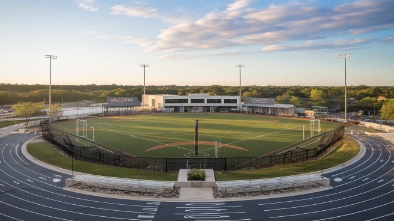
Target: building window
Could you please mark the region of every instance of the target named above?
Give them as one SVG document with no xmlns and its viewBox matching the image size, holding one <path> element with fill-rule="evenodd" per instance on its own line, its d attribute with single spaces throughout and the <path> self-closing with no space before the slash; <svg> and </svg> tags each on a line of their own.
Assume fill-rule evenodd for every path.
<svg viewBox="0 0 394 221">
<path fill-rule="evenodd" d="M 204 100 L 205 99 L 191 99 L 191 103 L 205 103 Z"/>
<path fill-rule="evenodd" d="M 224 99 L 224 103 L 237 103 L 237 99 Z"/>
<path fill-rule="evenodd" d="M 207 103 L 221 103 L 221 99 L 207 99 Z"/>
<path fill-rule="evenodd" d="M 188 99 L 165 99 L 165 103 L 188 103 Z"/>
</svg>

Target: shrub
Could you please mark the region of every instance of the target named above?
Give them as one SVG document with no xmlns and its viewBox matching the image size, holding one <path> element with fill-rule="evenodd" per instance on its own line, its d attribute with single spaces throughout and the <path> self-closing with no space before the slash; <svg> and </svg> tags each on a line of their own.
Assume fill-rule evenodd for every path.
<svg viewBox="0 0 394 221">
<path fill-rule="evenodd" d="M 192 169 L 188 171 L 188 180 L 199 180 L 204 181 L 206 175 L 204 170 L 194 169 Z"/>
</svg>

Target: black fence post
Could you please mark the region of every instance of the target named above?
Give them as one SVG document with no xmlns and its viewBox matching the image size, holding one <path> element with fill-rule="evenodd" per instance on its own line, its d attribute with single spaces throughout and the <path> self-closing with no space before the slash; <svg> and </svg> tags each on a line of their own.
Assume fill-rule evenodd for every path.
<svg viewBox="0 0 394 221">
<path fill-rule="evenodd" d="M 166 156 L 165 161 L 165 172 L 168 172 L 168 163 L 167 159 L 168 159 Z"/>
</svg>

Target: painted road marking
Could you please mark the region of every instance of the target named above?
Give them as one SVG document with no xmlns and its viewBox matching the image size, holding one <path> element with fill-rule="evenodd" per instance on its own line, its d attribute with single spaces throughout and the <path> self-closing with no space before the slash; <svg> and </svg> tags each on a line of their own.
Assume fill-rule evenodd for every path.
<svg viewBox="0 0 394 221">
<path fill-rule="evenodd" d="M 55 182 L 56 183 L 61 181 L 61 179 L 56 178 L 52 180 L 54 181 L 52 182 Z"/>
<path fill-rule="evenodd" d="M 337 182 L 341 182 L 343 180 L 340 178 L 335 178 L 334 181 Z"/>
<path fill-rule="evenodd" d="M 221 220 L 225 219 L 227 221 L 239 221 L 243 220 L 245 221 L 252 220 L 247 218 L 245 219 L 233 219 L 234 214 L 246 214 L 246 211 L 234 211 L 234 209 L 241 208 L 243 205 L 228 206 L 224 203 L 219 203 L 211 202 L 213 203 L 204 202 L 199 203 L 189 203 L 183 204 L 186 206 L 175 207 L 184 211 L 185 212 L 178 212 L 174 214 L 179 216 L 183 216 L 184 219 L 207 220 Z"/>
<path fill-rule="evenodd" d="M 366 178 L 362 181 L 366 181 L 370 179 L 369 178 Z"/>
<path fill-rule="evenodd" d="M 379 180 L 378 183 L 380 183 L 384 181 L 383 179 L 381 180 Z"/>
<path fill-rule="evenodd" d="M 149 219 L 147 218 L 152 219 L 154 218 L 154 215 L 138 215 L 138 218 L 142 218 Z"/>
<path fill-rule="evenodd" d="M 41 179 L 45 180 L 47 179 L 43 177 L 39 177 L 39 179 Z"/>
<path fill-rule="evenodd" d="M 356 177 L 354 176 L 353 176 L 348 179 L 354 179 Z"/>
<path fill-rule="evenodd" d="M 14 183 L 19 185 L 20 184 L 16 181 L 13 181 Z"/>
<path fill-rule="evenodd" d="M 32 180 L 28 179 L 26 180 L 29 182 L 34 182 Z"/>
</svg>

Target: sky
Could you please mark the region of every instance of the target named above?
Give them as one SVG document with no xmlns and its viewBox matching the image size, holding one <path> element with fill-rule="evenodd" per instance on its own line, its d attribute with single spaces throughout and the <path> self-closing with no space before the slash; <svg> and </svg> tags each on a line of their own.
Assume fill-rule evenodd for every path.
<svg viewBox="0 0 394 221">
<path fill-rule="evenodd" d="M 144 69 L 140 64 L 149 64 L 145 69 L 145 85 L 216 85 L 239 86 L 241 80 L 241 85 L 274 86 L 344 86 L 346 69 L 346 85 L 394 86 L 394 0 L 279 0 L 275 1 L 261 0 L 56 0 L 0 0 L 0 83 L 23 84 L 48 84 L 57 85 L 115 84 L 122 85 L 144 85 Z M 55 55 L 58 59 L 50 60 L 44 55 Z M 345 59 L 338 56 L 342 54 L 350 54 L 345 63 Z"/>
</svg>

